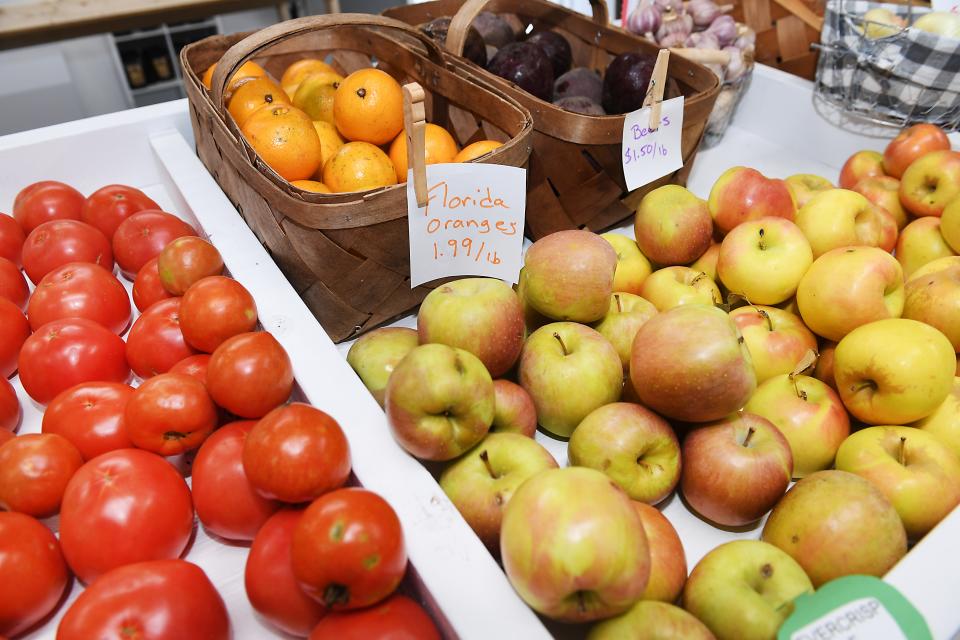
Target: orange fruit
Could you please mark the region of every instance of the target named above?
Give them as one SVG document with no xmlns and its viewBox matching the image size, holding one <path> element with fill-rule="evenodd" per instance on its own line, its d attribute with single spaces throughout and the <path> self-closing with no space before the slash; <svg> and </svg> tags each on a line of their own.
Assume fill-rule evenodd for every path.
<svg viewBox="0 0 960 640">
<path fill-rule="evenodd" d="M 329 158 L 336 154 L 345 143 L 334 125 L 328 122 L 315 120 L 313 124 L 321 143 L 322 153 L 322 163 L 321 167 L 317 172 L 317 177 L 321 177 L 322 165 L 326 163 Z"/>
<path fill-rule="evenodd" d="M 297 180 L 290 183 L 301 190 L 310 192 L 321 193 L 332 193 L 331 189 L 326 185 L 321 182 L 313 180 Z"/>
<path fill-rule="evenodd" d="M 473 143 L 465 147 L 453 158 L 452 162 L 458 163 L 467 162 L 481 156 L 502 146 L 502 143 L 491 140 L 482 140 Z"/>
<path fill-rule="evenodd" d="M 259 77 L 247 81 L 240 85 L 233 93 L 228 105 L 228 110 L 236 122 L 241 128 L 247 119 L 254 112 L 264 106 L 270 105 L 289 104 L 287 97 L 272 79 L 265 77 Z"/>
<path fill-rule="evenodd" d="M 339 151 L 323 165 L 323 182 L 336 193 L 367 190 L 397 184 L 396 172 L 388 156 L 378 147 L 366 142 L 349 142 L 341 147 Z"/>
<path fill-rule="evenodd" d="M 248 117 L 241 130 L 245 138 L 263 160 L 284 179 L 290 181 L 310 178 L 317 170 L 320 165 L 322 156 L 320 141 L 309 117 L 301 111 L 289 105 L 261 108 Z"/>
<path fill-rule="evenodd" d="M 391 76 L 382 70 L 366 67 L 351 74 L 340 83 L 334 98 L 334 122 L 341 134 L 348 140 L 368 142 L 377 145 L 383 145 L 394 139 L 403 127 L 403 94 L 399 83 Z"/>
<path fill-rule="evenodd" d="M 458 153 L 458 145 L 450 133 L 438 125 L 427 123 L 425 129 L 425 158 L 426 164 L 444 163 L 452 162 Z M 394 165 L 397 175 L 398 182 L 405 182 L 408 174 L 408 165 L 406 135 L 406 131 L 401 131 L 391 144 L 389 150 L 389 157 Z"/>
<path fill-rule="evenodd" d="M 281 77 L 281 85 L 286 86 L 300 83 L 306 77 L 311 74 L 319 72 L 325 72 L 336 73 L 336 71 L 332 66 L 321 60 L 312 58 L 307 58 L 295 62 L 288 66 Z"/>
<path fill-rule="evenodd" d="M 300 83 L 292 101 L 293 105 L 307 113 L 314 120 L 321 120 L 333 123 L 333 102 L 336 89 L 344 78 L 337 73 L 320 72 L 308 76 Z"/>
<path fill-rule="evenodd" d="M 228 88 L 232 88 L 236 82 L 244 78 L 255 77 L 263 77 L 268 76 L 266 72 L 261 66 L 254 62 L 248 61 L 241 65 L 241 67 L 236 71 L 228 84 Z M 207 90 L 211 90 L 211 84 L 213 75 L 217 64 L 213 63 L 203 74 L 202 81 Z"/>
</svg>

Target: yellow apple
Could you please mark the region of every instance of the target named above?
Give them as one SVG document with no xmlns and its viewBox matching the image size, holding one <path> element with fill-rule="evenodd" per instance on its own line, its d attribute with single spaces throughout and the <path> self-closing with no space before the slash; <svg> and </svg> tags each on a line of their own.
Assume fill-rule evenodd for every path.
<svg viewBox="0 0 960 640">
<path fill-rule="evenodd" d="M 936 328 L 945 334 L 952 344 L 955 351 L 960 351 L 960 256 L 951 256 L 933 260 L 916 271 L 907 281 L 905 288 L 905 300 L 903 317 L 921 321 Z M 921 222 L 928 220 L 936 221 L 936 218 L 928 217 L 916 221 Z"/>
<path fill-rule="evenodd" d="M 860 194 L 846 189 L 831 189 L 817 194 L 798 211 L 795 221 L 809 241 L 815 258 L 835 248 L 858 245 L 878 247 L 890 252 L 895 246 L 897 232 L 896 222 L 892 215 Z"/>
<path fill-rule="evenodd" d="M 778 308 L 758 305 L 741 307 L 728 313 L 740 331 L 751 355 L 758 384 L 778 375 L 791 373 L 809 351 L 817 352 L 817 339 L 803 323 L 799 317 Z"/>
<path fill-rule="evenodd" d="M 706 273 L 710 279 L 716 282 L 718 277 L 717 272 L 717 265 L 720 248 L 719 242 L 711 245 L 701 257 L 688 266 L 695 271 Z"/>
<path fill-rule="evenodd" d="M 960 252 L 960 197 L 957 197 L 948 204 L 944 209 L 941 218 L 940 231 L 947 243 L 954 252 Z"/>
<path fill-rule="evenodd" d="M 827 179 L 818 175 L 810 174 L 795 174 L 786 178 L 785 181 L 790 188 L 795 198 L 798 207 L 802 207 L 807 202 L 818 192 L 835 188 L 835 186 Z"/>
<path fill-rule="evenodd" d="M 702 304 L 713 305 L 722 303 L 722 296 L 715 282 L 705 274 L 683 266 L 672 266 L 654 272 L 644 281 L 640 295 L 655 305 L 660 312 L 665 311 L 671 308 L 685 304 Z"/>
<path fill-rule="evenodd" d="M 889 176 L 874 176 L 865 178 L 852 187 L 852 190 L 864 195 L 866 198 L 892 215 L 897 224 L 898 229 L 902 230 L 908 223 L 910 218 L 900 202 L 899 197 L 899 180 Z"/>
<path fill-rule="evenodd" d="M 956 255 L 944 238 L 940 231 L 941 223 L 940 217 L 923 217 L 915 220 L 905 227 L 898 238 L 895 255 L 903 268 L 904 275 L 907 279 L 920 267 L 938 258 Z"/>
<path fill-rule="evenodd" d="M 794 295 L 798 284 L 814 260 L 809 243 L 798 226 L 784 218 L 771 217 L 742 223 L 728 233 L 721 243 L 717 266 L 717 272 L 722 283 L 732 292 L 742 295 L 752 303 L 770 305 L 782 302 Z"/>
<path fill-rule="evenodd" d="M 960 377 L 955 377 L 950 393 L 937 409 L 928 416 L 912 424 L 911 426 L 921 429 L 936 436 L 953 451 L 960 458 Z"/>
<path fill-rule="evenodd" d="M 639 295 L 643 281 L 652 273 L 652 267 L 649 260 L 643 254 L 634 240 L 623 234 L 609 232 L 600 235 L 614 248 L 617 255 L 617 260 L 613 288 L 613 292 L 624 292 Z"/>
</svg>

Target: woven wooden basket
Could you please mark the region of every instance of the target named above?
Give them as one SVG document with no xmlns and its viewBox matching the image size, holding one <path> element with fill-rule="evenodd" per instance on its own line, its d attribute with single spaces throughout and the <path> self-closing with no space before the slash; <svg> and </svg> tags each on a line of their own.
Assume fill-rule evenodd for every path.
<svg viewBox="0 0 960 640">
<path fill-rule="evenodd" d="M 756 62 L 779 68 L 789 73 L 812 80 L 816 71 L 818 53 L 811 48 L 811 43 L 819 43 L 825 7 L 825 0 L 733 0 L 734 8 L 732 14 L 735 19 L 753 29 L 757 33 L 755 57 Z"/>
<path fill-rule="evenodd" d="M 442 52 L 433 41 L 405 24 L 379 16 L 351 14 L 304 17 L 275 25 L 249 35 L 214 36 L 185 47 L 180 53 L 198 155 L 334 341 L 342 341 L 409 311 L 431 290 L 429 286 L 410 287 L 406 184 L 355 193 L 313 195 L 292 187 L 262 161 L 244 139 L 223 103 L 226 82 L 245 60 L 254 59 L 276 78 L 293 61 L 309 57 L 324 58 L 344 75 L 374 63 L 403 83 L 415 80 L 425 89 L 427 120 L 448 128 L 461 145 L 484 139 L 500 140 L 504 145 L 475 161 L 523 167 L 527 164 L 532 127 L 530 114 L 512 99 L 494 93 L 458 75 L 450 67 L 451 56 Z M 218 63 L 209 93 L 200 81 L 203 73 L 214 61 Z"/>
<path fill-rule="evenodd" d="M 418 25 L 443 16 L 454 16 L 445 43 L 456 54 L 460 72 L 510 96 L 530 110 L 534 120 L 533 148 L 529 165 L 526 234 L 535 239 L 562 229 L 583 228 L 599 231 L 617 224 L 633 214 L 640 197 L 656 187 L 669 183 L 685 183 L 719 88 L 716 76 L 703 66 L 677 56 L 670 56 L 666 97 L 685 96 L 682 142 L 684 168 L 631 193 L 627 193 L 622 170 L 621 145 L 624 115 L 588 116 L 564 110 L 534 96 L 459 56 L 470 22 L 482 9 L 498 13 L 522 28 L 530 24 L 536 29 L 550 29 L 563 35 L 571 45 L 574 66 L 585 66 L 601 71 L 619 53 L 641 51 L 655 57 L 659 50 L 656 45 L 609 24 L 605 0 L 591 0 L 593 14 L 591 18 L 544 0 L 435 0 L 424 3 L 395 7 L 383 13 L 412 25 Z"/>
</svg>

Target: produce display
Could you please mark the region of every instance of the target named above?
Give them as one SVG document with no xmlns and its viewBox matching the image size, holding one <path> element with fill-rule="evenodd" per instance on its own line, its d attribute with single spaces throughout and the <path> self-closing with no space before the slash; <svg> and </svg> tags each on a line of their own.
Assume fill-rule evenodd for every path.
<svg viewBox="0 0 960 640">
<path fill-rule="evenodd" d="M 427 296 L 416 319 L 416 329 L 382 327 L 353 343 L 346 358 L 386 412 L 396 442 L 429 465 L 446 494 L 499 561 L 518 595 L 535 611 L 590 638 L 655 637 L 774 638 L 799 597 L 842 575 L 865 574 L 881 577 L 960 503 L 960 414 L 955 303 L 960 231 L 960 155 L 936 126 L 918 125 L 903 131 L 883 152 L 863 151 L 848 158 L 835 187 L 829 177 L 808 175 L 773 178 L 747 167 L 732 167 L 717 179 L 705 201 L 680 186 L 661 186 L 638 203 L 634 239 L 622 234 L 561 230 L 529 246 L 516 290 L 496 279 L 466 278 L 443 284 Z M 763 525 L 758 538 L 722 544 L 687 571 L 680 535 L 656 507 L 676 492 L 690 511 L 719 528 Z M 567 466 L 561 467 L 544 442 L 565 441 Z"/>
<path fill-rule="evenodd" d="M 319 639 L 361 637 L 387 629 L 419 638 L 440 638 L 432 619 L 400 586 L 407 573 L 406 535 L 393 508 L 378 494 L 350 483 L 351 453 L 344 431 L 330 415 L 291 396 L 295 383 L 290 358 L 271 333 L 259 330 L 256 302 L 243 285 L 225 274 L 222 254 L 190 224 L 167 212 L 137 188 L 111 184 L 86 197 L 64 183 L 48 181 L 26 186 L 13 203 L 13 217 L 0 213 L 0 363 L 0 570 L 0 637 L 22 637 L 56 616 L 56 637 L 71 640 L 126 636 L 210 640 L 233 636 L 224 593 L 192 559 L 196 525 L 222 544 L 247 546 L 244 587 L 251 606 L 275 632 Z M 22 430 L 22 403 L 42 409 L 42 422 Z M 29 398 L 19 397 L 7 378 L 15 374 Z M 80 595 L 63 605 L 69 590 Z"/>
</svg>

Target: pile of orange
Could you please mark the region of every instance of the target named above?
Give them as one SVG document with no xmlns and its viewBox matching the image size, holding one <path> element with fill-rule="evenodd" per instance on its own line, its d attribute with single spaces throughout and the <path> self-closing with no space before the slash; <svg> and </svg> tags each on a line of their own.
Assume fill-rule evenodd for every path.
<svg viewBox="0 0 960 640">
<path fill-rule="evenodd" d="M 320 193 L 341 193 L 367 190 L 405 182 L 408 172 L 406 135 L 403 129 L 403 94 L 399 83 L 384 71 L 374 68 L 360 69 L 344 77 L 333 67 L 320 59 L 304 59 L 293 63 L 283 73 L 279 83 L 256 63 L 246 62 L 232 77 L 229 84 L 228 110 L 245 138 L 264 162 L 280 176 L 302 190 Z M 446 129 L 434 124 L 427 124 L 425 135 L 426 164 L 470 161 L 502 145 L 498 142 L 485 139 L 460 149 L 455 139 Z M 215 64 L 204 73 L 203 81 L 209 90 Z"/>
</svg>

